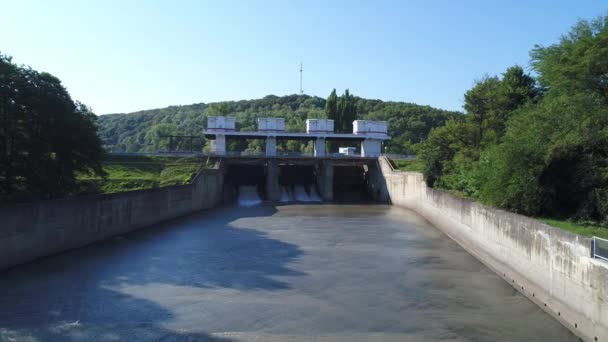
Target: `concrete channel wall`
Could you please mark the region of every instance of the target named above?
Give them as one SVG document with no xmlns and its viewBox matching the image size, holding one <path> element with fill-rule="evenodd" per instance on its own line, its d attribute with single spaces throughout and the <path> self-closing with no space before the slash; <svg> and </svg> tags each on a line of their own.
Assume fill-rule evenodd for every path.
<svg viewBox="0 0 608 342">
<path fill-rule="evenodd" d="M 544 224 L 534 219 L 492 208 L 445 193 L 427 187 L 420 173 L 395 171 L 385 157 L 379 159 L 386 186 L 385 190 L 392 204 L 414 210 L 476 257 L 540 307 L 562 323 L 583 340 L 590 341 L 608 341 L 608 263 L 591 257 L 590 252 L 591 240 Z"/>
<path fill-rule="evenodd" d="M 197 211 L 213 207 L 222 200 L 223 176 L 219 169 L 205 169 L 198 173 L 190 184 L 111 194 L 90 195 L 66 199 L 44 201 L 0 208 L 0 270 L 42 257 L 82 246 L 140 228 Z"/>
</svg>

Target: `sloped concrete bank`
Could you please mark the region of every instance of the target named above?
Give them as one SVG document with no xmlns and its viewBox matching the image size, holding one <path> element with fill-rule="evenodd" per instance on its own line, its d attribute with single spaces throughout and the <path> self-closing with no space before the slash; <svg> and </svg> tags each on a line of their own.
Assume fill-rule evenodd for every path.
<svg viewBox="0 0 608 342">
<path fill-rule="evenodd" d="M 67 199 L 44 201 L 0 208 L 0 270 L 46 256 L 79 247 L 170 219 L 215 206 L 222 201 L 223 175 L 219 169 L 206 169 L 200 171 L 190 184 L 111 194 L 91 195 Z"/>
<path fill-rule="evenodd" d="M 514 287 L 585 341 L 608 341 L 608 263 L 590 257 L 591 240 L 547 225 L 527 217 L 492 208 L 445 193 L 427 187 L 420 173 L 396 171 L 384 157 L 379 160 L 385 184 L 384 189 L 392 204 L 416 211 L 502 277 Z"/>
</svg>

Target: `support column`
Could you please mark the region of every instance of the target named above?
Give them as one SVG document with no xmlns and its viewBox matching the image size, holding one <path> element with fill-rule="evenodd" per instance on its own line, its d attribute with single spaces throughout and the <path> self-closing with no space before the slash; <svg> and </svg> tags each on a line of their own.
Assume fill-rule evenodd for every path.
<svg viewBox="0 0 608 342">
<path fill-rule="evenodd" d="M 325 142 L 325 138 L 321 137 L 317 137 L 315 140 L 314 145 L 314 156 L 317 157 L 324 157 L 325 155 L 325 150 L 326 146 Z"/>
<path fill-rule="evenodd" d="M 268 160 L 266 172 L 266 194 L 267 200 L 272 201 L 279 201 L 281 198 L 281 191 L 279 183 L 279 167 L 276 160 Z"/>
<path fill-rule="evenodd" d="M 325 201 L 329 201 L 333 200 L 333 165 L 325 161 L 318 164 L 317 184 L 318 188 L 321 198 Z"/>
<path fill-rule="evenodd" d="M 361 156 L 364 157 L 377 157 L 381 155 L 381 145 L 382 141 L 381 140 L 371 139 L 366 139 L 361 142 Z"/>
<path fill-rule="evenodd" d="M 270 137 L 270 136 L 265 139 L 266 141 L 266 156 L 276 156 L 276 137 Z"/>
<path fill-rule="evenodd" d="M 226 139 L 225 135 L 221 134 L 217 134 L 214 141 L 213 139 L 212 141 L 211 150 L 213 154 L 218 155 L 226 155 Z"/>
</svg>

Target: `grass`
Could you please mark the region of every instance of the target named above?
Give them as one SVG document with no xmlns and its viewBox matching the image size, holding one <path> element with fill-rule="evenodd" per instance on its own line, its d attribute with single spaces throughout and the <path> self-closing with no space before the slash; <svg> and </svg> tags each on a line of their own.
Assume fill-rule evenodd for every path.
<svg viewBox="0 0 608 342">
<path fill-rule="evenodd" d="M 109 156 L 103 163 L 104 170 L 108 175 L 105 179 L 89 174 L 82 174 L 78 178 L 84 188 L 94 192 L 111 193 L 152 188 L 184 184 L 189 183 L 192 178 L 204 165 L 204 161 L 196 157 L 158 157 L 136 156 Z"/>
<path fill-rule="evenodd" d="M 545 218 L 539 218 L 539 220 L 549 225 L 565 230 L 569 231 L 582 236 L 590 237 L 595 236 L 608 239 L 608 227 L 581 224 L 566 220 L 555 219 Z"/>
<path fill-rule="evenodd" d="M 395 169 L 397 169 L 403 171 L 411 171 L 422 172 L 423 170 L 424 165 L 420 160 L 414 159 L 390 159 L 390 161 Z"/>
</svg>

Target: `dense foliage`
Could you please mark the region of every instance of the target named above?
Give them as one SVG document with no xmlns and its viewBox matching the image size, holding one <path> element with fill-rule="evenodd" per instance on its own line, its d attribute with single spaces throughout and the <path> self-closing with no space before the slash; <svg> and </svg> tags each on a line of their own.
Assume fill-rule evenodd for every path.
<svg viewBox="0 0 608 342">
<path fill-rule="evenodd" d="M 100 163 L 103 153 L 101 142 L 97 135 L 96 116 L 84 105 L 73 101 L 59 79 L 50 74 L 14 64 L 8 56 L 0 54 L 0 202 L 56 197 L 73 192 L 78 188 L 74 173 L 89 170 L 99 175 L 103 174 Z"/>
<path fill-rule="evenodd" d="M 195 157 L 173 157 L 108 155 L 103 161 L 102 166 L 106 176 L 101 177 L 91 172 L 83 172 L 78 175 L 78 179 L 84 191 L 98 193 L 110 193 L 144 189 L 175 185 L 187 184 L 205 164 L 205 160 Z"/>
<path fill-rule="evenodd" d="M 169 141 L 162 136 L 173 135 L 200 135 L 206 124 L 208 115 L 235 115 L 237 122 L 237 130 L 256 130 L 258 117 L 282 117 L 286 119 L 286 131 L 305 131 L 305 119 L 310 118 L 337 118 L 336 131 L 351 131 L 353 118 L 384 120 L 389 122 L 389 133 L 393 139 L 385 145 L 387 151 L 393 153 L 413 153 L 413 146 L 425 138 L 433 127 L 442 125 L 449 119 L 460 117 L 460 113 L 441 110 L 431 107 L 399 102 L 385 102 L 378 100 L 368 100 L 353 96 L 346 91 L 344 95 L 337 97 L 334 90 L 327 101 L 323 98 L 304 95 L 294 95 L 279 97 L 270 95 L 261 99 L 225 102 L 208 105 L 203 103 L 183 106 L 175 106 L 126 114 L 113 114 L 99 116 L 100 136 L 108 150 L 114 151 L 139 152 L 169 150 Z M 263 141 L 253 140 L 245 142 L 231 141 L 228 146 L 229 150 L 264 151 Z M 312 151 L 312 145 L 296 141 L 288 141 L 278 146 L 278 150 L 297 151 Z M 179 139 L 173 148 L 180 150 L 189 150 L 190 139 Z M 193 144 L 193 150 L 201 150 L 204 146 L 204 142 L 196 139 Z"/>
<path fill-rule="evenodd" d="M 429 184 L 479 199 L 486 203 L 526 214 L 568 218 L 591 223 L 608 223 L 608 17 L 601 17 L 591 22 L 581 21 L 556 44 L 546 47 L 537 46 L 531 51 L 532 66 L 537 75 L 536 80 L 518 67 L 511 68 L 500 77 L 489 77 L 479 81 L 465 96 L 466 119 L 462 121 L 450 121 L 444 126 L 433 130 L 428 139 L 420 148 L 420 156 L 425 165 L 424 172 Z"/>
</svg>

